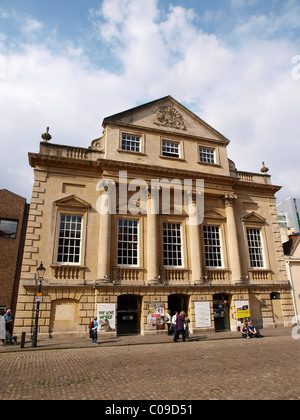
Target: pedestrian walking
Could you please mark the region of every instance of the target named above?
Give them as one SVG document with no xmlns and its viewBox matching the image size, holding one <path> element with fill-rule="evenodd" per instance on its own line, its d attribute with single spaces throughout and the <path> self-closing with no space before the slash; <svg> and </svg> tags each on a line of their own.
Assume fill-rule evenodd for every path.
<svg viewBox="0 0 300 420">
<path fill-rule="evenodd" d="M 184 325 L 185 325 L 185 317 L 186 315 L 184 311 L 181 311 L 180 314 L 177 315 L 176 322 L 176 334 L 174 337 L 174 342 L 177 342 L 180 334 L 182 335 L 182 341 L 185 342 L 185 339 L 186 337 Z"/>
<path fill-rule="evenodd" d="M 5 346 L 6 332 L 6 323 L 4 317 L 4 313 L 5 313 L 3 309 L 1 310 L 0 311 L 0 339 L 2 340 L 3 346 Z"/>
<path fill-rule="evenodd" d="M 97 344 L 98 332 L 98 325 L 97 318 L 94 318 L 90 325 L 90 338 L 92 338 L 92 342 L 93 344 Z"/>
<path fill-rule="evenodd" d="M 178 314 L 178 311 L 175 311 L 173 316 L 172 317 L 172 322 L 174 333 L 174 342 L 175 340 L 176 333 L 177 329 L 177 325 L 176 322 Z"/>
</svg>

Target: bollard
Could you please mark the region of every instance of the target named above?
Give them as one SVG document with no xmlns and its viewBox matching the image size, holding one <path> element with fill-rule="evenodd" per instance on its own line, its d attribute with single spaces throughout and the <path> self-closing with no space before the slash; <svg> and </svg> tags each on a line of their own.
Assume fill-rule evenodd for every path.
<svg viewBox="0 0 300 420">
<path fill-rule="evenodd" d="M 22 332 L 21 337 L 21 341 L 20 348 L 24 348 L 25 346 L 25 342 L 26 332 Z"/>
</svg>

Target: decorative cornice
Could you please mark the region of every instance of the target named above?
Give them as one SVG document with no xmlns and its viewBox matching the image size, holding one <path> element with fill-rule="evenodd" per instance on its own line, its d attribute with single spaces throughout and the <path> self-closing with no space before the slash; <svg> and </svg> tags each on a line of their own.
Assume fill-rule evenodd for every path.
<svg viewBox="0 0 300 420">
<path fill-rule="evenodd" d="M 41 169 L 42 167 L 46 167 L 48 171 L 50 167 L 63 169 L 65 173 L 68 168 L 74 172 L 74 170 L 81 170 L 92 174 L 96 177 L 106 171 L 110 171 L 114 172 L 127 170 L 129 172 L 134 172 L 150 179 L 154 176 L 162 177 L 188 179 L 203 179 L 206 186 L 211 183 L 214 184 L 213 188 L 227 190 L 228 194 L 232 194 L 236 191 L 250 190 L 261 193 L 263 192 L 273 195 L 282 188 L 274 185 L 254 182 L 248 182 L 242 181 L 237 178 L 228 176 L 181 169 L 150 165 L 138 163 L 104 159 L 90 160 L 77 159 L 58 156 L 29 153 L 29 162 L 32 167 Z"/>
</svg>

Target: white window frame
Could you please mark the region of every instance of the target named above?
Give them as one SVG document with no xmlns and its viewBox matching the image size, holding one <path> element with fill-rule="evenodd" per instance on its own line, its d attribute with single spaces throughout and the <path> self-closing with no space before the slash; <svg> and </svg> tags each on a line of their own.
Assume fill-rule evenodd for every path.
<svg viewBox="0 0 300 420">
<path fill-rule="evenodd" d="M 163 255 L 164 267 L 169 268 L 180 268 L 184 267 L 183 243 L 182 228 L 182 223 L 178 222 L 163 222 Z M 180 243 L 175 243 L 174 241 L 175 237 L 180 238 Z M 168 233 L 173 231 L 177 235 L 171 234 L 166 236 L 165 233 L 166 231 Z M 170 257 L 168 252 L 175 253 L 175 258 L 174 256 Z M 170 261 L 174 262 L 177 261 L 176 265 L 172 264 L 169 264 Z M 177 263 L 181 260 L 181 264 Z"/>
<path fill-rule="evenodd" d="M 216 152 L 215 148 L 208 147 L 199 145 L 199 161 L 200 163 L 211 164 L 216 164 Z"/>
<path fill-rule="evenodd" d="M 181 157 L 181 151 L 180 142 L 173 141 L 164 139 L 162 139 L 161 148 L 161 155 L 164 157 L 168 157 L 178 159 L 182 158 Z"/>
<path fill-rule="evenodd" d="M 221 229 L 219 225 L 212 225 L 208 224 L 203 226 L 204 245 L 205 259 L 206 268 L 211 269 L 218 269 L 223 268 L 223 261 L 222 244 Z M 215 258 L 208 258 L 209 252 L 208 253 L 209 247 L 217 248 L 217 250 L 210 253 L 215 254 Z M 213 262 L 218 262 L 219 260 L 219 264 L 213 264 Z M 212 242 L 210 245 L 208 242 L 208 240 Z M 216 240 L 220 243 L 215 244 Z"/>
<path fill-rule="evenodd" d="M 122 132 L 121 135 L 121 142 L 120 147 L 121 151 L 127 152 L 140 153 L 142 152 L 142 139 L 140 135 Z M 125 147 L 123 147 L 125 141 Z M 138 149 L 137 151 L 137 147 L 138 145 Z"/>
<path fill-rule="evenodd" d="M 253 269 L 264 269 L 266 266 L 265 262 L 264 249 L 262 234 L 261 228 L 255 227 L 246 227 L 246 231 L 248 247 L 250 266 Z M 250 238 L 250 234 L 252 235 Z"/>
<path fill-rule="evenodd" d="M 59 265 L 81 265 L 82 254 L 83 230 L 84 219 L 82 214 L 70 214 L 65 212 L 59 214 L 59 222 L 57 243 L 56 264 Z M 63 241 L 79 241 L 79 254 L 75 254 L 75 248 L 78 248 L 78 245 L 71 246 Z M 70 232 L 69 236 L 61 235 L 61 231 L 66 232 Z M 80 231 L 77 227 L 78 222 L 77 217 L 81 219 L 80 224 Z M 69 261 L 73 258 L 74 260 L 77 255 L 79 255 L 79 261 Z M 66 220 L 63 222 L 62 219 L 63 217 L 71 219 L 70 221 Z M 67 252 L 63 249 L 63 252 L 59 252 L 61 247 L 66 248 Z M 74 252 L 70 253 L 70 249 L 74 248 Z M 67 229 L 67 224 L 71 225 L 69 229 Z M 64 256 L 67 256 L 67 261 L 63 261 L 65 260 Z M 73 226 L 75 222 L 75 228 L 72 229 L 72 224 Z M 62 222 L 64 223 L 64 227 L 62 230 Z M 59 261 L 59 255 L 61 255 L 61 261 Z M 72 219 L 72 218 L 76 218 L 76 221 Z M 60 243 L 61 240 L 64 243 Z"/>
<path fill-rule="evenodd" d="M 117 228 L 117 267 L 139 267 L 139 219 L 130 219 L 122 218 L 118 219 Z M 125 233 L 125 227 L 132 228 L 136 229 L 136 232 L 132 232 Z M 136 264 L 132 263 L 128 263 L 129 258 L 133 259 L 131 260 L 136 259 Z M 132 254 L 131 257 L 128 253 L 130 250 L 130 245 L 131 247 Z M 136 248 L 136 255 L 134 255 L 134 245 Z M 130 242 L 130 237 L 128 239 L 128 235 L 133 237 Z M 136 226 L 133 226 L 134 222 L 136 223 Z M 125 226 L 125 222 L 129 225 Z M 122 255 L 118 255 L 121 251 Z M 119 239 L 121 234 L 121 240 Z M 125 259 L 128 261 L 125 263 Z M 122 229 L 120 232 L 120 228 Z M 127 250 L 127 254 L 125 253 Z M 136 239 L 133 238 L 136 237 Z M 118 259 L 121 258 L 121 260 Z"/>
</svg>

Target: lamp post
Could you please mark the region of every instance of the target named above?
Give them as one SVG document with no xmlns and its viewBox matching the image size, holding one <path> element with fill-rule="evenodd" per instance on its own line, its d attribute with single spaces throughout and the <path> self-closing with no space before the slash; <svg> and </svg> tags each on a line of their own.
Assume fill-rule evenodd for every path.
<svg viewBox="0 0 300 420">
<path fill-rule="evenodd" d="M 36 297 L 37 306 L 36 307 L 36 311 L 34 328 L 32 338 L 32 347 L 36 347 L 37 345 L 37 339 L 38 323 L 39 311 L 41 292 L 41 287 L 44 276 L 46 270 L 41 262 L 40 266 L 36 269 L 39 283 L 38 294 Z"/>
</svg>

